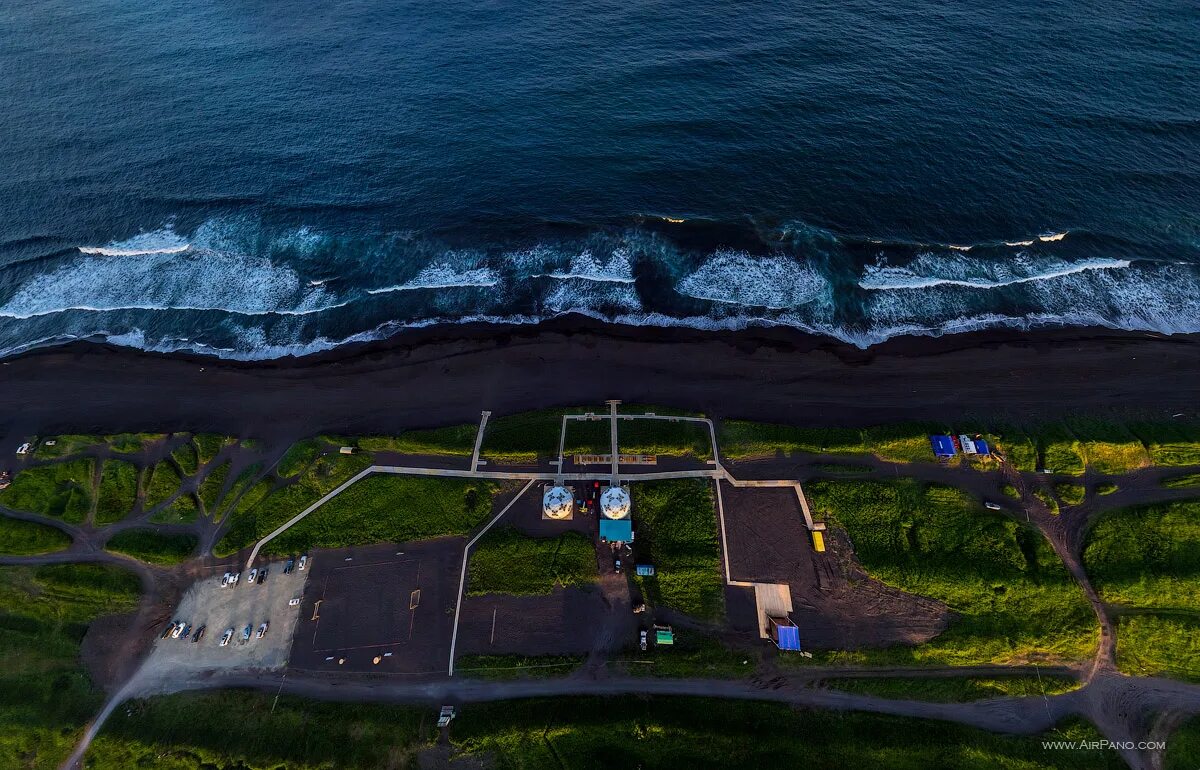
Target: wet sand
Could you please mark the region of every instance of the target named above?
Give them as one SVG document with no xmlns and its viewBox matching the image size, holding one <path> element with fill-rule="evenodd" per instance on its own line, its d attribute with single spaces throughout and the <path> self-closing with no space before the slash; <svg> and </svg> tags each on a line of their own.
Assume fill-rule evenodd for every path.
<svg viewBox="0 0 1200 770">
<path fill-rule="evenodd" d="M 86 342 L 26 354 L 0 363 L 0 439 L 8 442 L 31 433 L 202 430 L 284 439 L 321 432 L 376 433 L 477 421 L 483 408 L 501 414 L 556 405 L 598 403 L 609 398 L 690 408 L 715 416 L 815 425 L 858 425 L 914 419 L 950 419 L 975 416 L 1041 419 L 1072 411 L 1101 412 L 1116 410 L 1162 419 L 1181 412 L 1193 417 L 1200 392 L 1200 337 L 1141 334 L 1082 329 L 1027 333 L 991 332 L 944 337 L 897 339 L 865 351 L 784 328 L 730 333 L 617 327 L 572 318 L 531 327 L 459 326 L 412 331 L 389 340 L 297 359 L 244 363 L 193 356 L 152 354 Z"/>
</svg>

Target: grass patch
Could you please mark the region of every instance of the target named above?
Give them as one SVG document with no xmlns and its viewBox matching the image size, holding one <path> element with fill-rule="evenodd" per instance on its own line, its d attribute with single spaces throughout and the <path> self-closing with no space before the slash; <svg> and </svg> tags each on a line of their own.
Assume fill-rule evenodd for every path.
<svg viewBox="0 0 1200 770">
<path fill-rule="evenodd" d="M 464 535 L 490 515 L 492 497 L 500 487 L 483 481 L 387 475 L 373 475 L 359 481 L 266 546 L 270 553 L 291 553 L 318 547 L 342 547 L 380 542 L 406 542 L 451 535 Z M 299 482 L 276 490 L 252 508 L 234 512 L 234 521 L 215 551 L 221 556 L 239 550 L 265 535 L 371 463 L 367 455 L 334 455 L 323 457 L 310 468 Z"/>
<path fill-rule="evenodd" d="M 1082 453 L 1082 445 L 1063 424 L 1048 424 L 1039 429 L 1038 440 L 1039 453 L 1042 458 L 1042 467 L 1053 473 L 1072 475 L 1081 475 L 1084 471 L 1085 458 Z"/>
<path fill-rule="evenodd" d="M 141 588 L 136 577 L 129 572 L 102 565 L 66 564 L 35 568 L 0 566 L 0 647 L 5 663 L 0 669 L 0 748 L 0 768 L 55 768 L 66 758 L 87 724 L 103 702 L 103 693 L 92 685 L 79 659 L 79 646 L 90 622 L 102 615 L 134 609 Z"/>
<path fill-rule="evenodd" d="M 1060 509 L 1058 500 L 1049 492 L 1043 489 L 1034 489 L 1032 494 L 1044 504 L 1052 515 L 1059 515 Z"/>
<path fill-rule="evenodd" d="M 1038 465 L 1038 444 L 1035 438 L 1024 432 L 1009 428 L 985 434 L 986 439 L 1002 453 L 1007 463 L 1018 470 L 1032 472 L 1036 470 Z"/>
<path fill-rule="evenodd" d="M 1164 676 L 1191 682 L 1200 682 L 1200 618 L 1193 616 L 1172 616 L 1147 614 L 1120 617 L 1117 636 L 1117 666 L 1125 673 L 1137 676 Z"/>
<path fill-rule="evenodd" d="M 563 407 L 516 414 L 490 419 L 483 440 L 481 454 L 496 462 L 520 464 L 535 462 L 539 456 L 557 456 L 563 414 L 606 413 L 605 406 Z"/>
<path fill-rule="evenodd" d="M 909 678 L 887 678 L 881 677 L 828 679 L 823 682 L 832 688 L 848 692 L 889 698 L 938 702 L 967 702 L 994 698 L 1017 697 L 1036 697 L 1062 694 L 1077 689 L 1080 685 L 1076 679 L 1059 676 L 1045 676 L 1039 677 L 1016 676 L 996 678 L 935 677 Z"/>
<path fill-rule="evenodd" d="M 1011 485 L 1004 484 L 1001 491 L 1004 495 L 1010 498 L 1018 501 L 1021 499 L 1021 495 L 1018 489 Z"/>
<path fill-rule="evenodd" d="M 1200 465 L 1200 424 L 1188 422 L 1157 423 L 1153 422 L 1136 422 L 1130 424 L 1130 431 L 1143 442 L 1154 465 L 1178 467 L 1183 466 Z"/>
<path fill-rule="evenodd" d="M 105 545 L 106 550 L 122 553 L 152 564 L 171 565 L 179 563 L 189 558 L 195 551 L 199 541 L 196 535 L 188 533 L 171 534 L 161 533 L 151 528 L 135 528 L 116 533 Z"/>
<path fill-rule="evenodd" d="M 231 437 L 207 433 L 193 435 L 192 442 L 196 448 L 200 465 L 206 464 L 213 460 L 224 446 L 236 444 L 237 440 Z"/>
<path fill-rule="evenodd" d="M 46 525 L 14 519 L 0 515 L 0 554 L 9 555 L 30 555 L 56 551 L 64 549 L 72 542 L 72 538 L 60 530 Z"/>
<path fill-rule="evenodd" d="M 428 745 L 435 733 L 429 708 L 360 704 L 339 704 L 247 691 L 184 693 L 130 702 L 115 711 L 85 757 L 89 770 L 123 770 L 140 767 L 182 770 L 217 768 L 244 770 L 355 768 L 416 767 L 415 751 Z"/>
<path fill-rule="evenodd" d="M 922 645 L 848 654 L 846 662 L 947 664 L 1073 661 L 1089 656 L 1099 635 L 1095 619 L 1082 593 L 1044 538 L 1032 527 L 978 507 L 961 491 L 939 486 L 926 486 L 909 479 L 892 482 L 856 481 L 819 481 L 807 486 L 811 506 L 848 532 L 859 560 L 868 573 L 890 586 L 943 601 L 956 615 L 946 632 Z"/>
<path fill-rule="evenodd" d="M 1200 474 L 1188 474 L 1166 478 L 1161 481 L 1162 486 L 1169 489 L 1184 489 L 1200 487 Z"/>
<path fill-rule="evenodd" d="M 626 672 L 636 676 L 651 676 L 671 678 L 687 678 L 691 677 L 732 679 L 750 676 L 756 672 L 760 657 L 758 652 L 739 651 L 729 647 L 713 637 L 689 629 L 676 629 L 675 643 L 670 646 L 661 647 L 653 643 L 654 631 L 649 631 L 650 643 L 646 651 L 636 650 L 626 653 L 622 658 L 622 665 Z"/>
<path fill-rule="evenodd" d="M 288 478 L 298 475 L 312 464 L 322 453 L 321 441 L 309 440 L 299 442 L 290 447 L 276 466 L 276 473 L 281 478 Z"/>
<path fill-rule="evenodd" d="M 1055 485 L 1055 493 L 1060 501 L 1068 505 L 1078 505 L 1084 501 L 1086 494 L 1086 490 L 1084 486 L 1078 484 L 1068 483 L 1060 483 Z"/>
<path fill-rule="evenodd" d="M 959 770 L 993 770 L 999 767 L 1026 770 L 1124 768 L 1121 758 L 1113 751 L 1051 751 L 1043 748 L 1042 740 L 1100 740 L 1100 733 L 1083 721 L 1071 720 L 1039 736 L 1003 736 L 947 722 L 861 713 L 796 709 L 781 704 L 699 698 L 606 698 L 531 699 L 509 702 L 470 705 L 451 726 L 451 741 L 466 754 L 489 758 L 495 767 L 536 770 L 565 767 L 593 768 L 626 767 L 659 768 L 695 767 L 952 768 Z"/>
<path fill-rule="evenodd" d="M 707 424 L 688 421 L 648 420 L 619 420 L 618 425 L 619 453 L 690 457 L 702 460 L 712 459 L 711 439 Z M 650 409 L 657 414 L 666 414 L 666 412 L 656 409 Z"/>
<path fill-rule="evenodd" d="M 33 452 L 33 456 L 39 460 L 45 460 L 56 459 L 81 452 L 91 448 L 105 443 L 105 438 L 94 435 L 66 434 L 67 435 L 49 436 L 44 438 L 39 441 Z M 47 445 L 49 441 L 54 441 L 54 445 Z"/>
<path fill-rule="evenodd" d="M 131 463 L 121 460 L 110 459 L 104 461 L 101 472 L 100 484 L 97 496 L 95 523 L 101 525 L 112 523 L 123 519 L 132 509 L 136 501 L 138 490 L 138 468 Z"/>
<path fill-rule="evenodd" d="M 455 674 L 475 678 L 498 680 L 507 680 L 531 678 L 541 679 L 565 676 L 581 666 L 587 659 L 581 656 L 532 656 L 510 655 L 466 655 L 458 658 L 455 664 Z"/>
<path fill-rule="evenodd" d="M 709 482 L 697 478 L 635 483 L 631 485 L 632 502 L 636 527 L 635 553 L 637 562 L 655 564 L 655 576 L 636 578 L 646 598 L 655 605 L 661 604 L 700 619 L 719 620 L 724 616 L 724 588 L 720 567 L 720 552 L 712 487 Z"/>
<path fill-rule="evenodd" d="M 1079 449 L 1086 463 L 1092 470 L 1108 475 L 1115 475 L 1129 472 L 1150 465 L 1151 458 L 1141 440 L 1122 424 L 1105 420 L 1088 420 L 1072 419 L 1069 427 L 1080 439 Z"/>
<path fill-rule="evenodd" d="M 177 469 L 168 461 L 164 460 L 149 470 L 149 477 L 145 484 L 146 490 L 143 505 L 143 510 L 149 510 L 164 503 L 179 491 L 182 481 Z M 194 521 L 197 516 L 197 505 L 195 497 L 190 494 L 180 494 L 165 507 L 154 514 L 151 520 L 157 523 L 186 523 Z"/>
<path fill-rule="evenodd" d="M 192 476 L 197 472 L 199 464 L 199 457 L 195 446 L 190 440 L 172 451 L 171 456 L 184 476 Z"/>
<path fill-rule="evenodd" d="M 198 488 L 198 497 L 203 506 L 203 510 L 210 516 L 214 516 L 225 485 L 226 479 L 231 467 L 231 461 L 225 461 L 208 473 Z"/>
<path fill-rule="evenodd" d="M 91 509 L 94 468 L 94 461 L 88 458 L 50 464 L 26 469 L 17 474 L 7 488 L 0 491 L 0 503 L 13 509 L 57 517 L 69 523 L 83 523 Z"/>
<path fill-rule="evenodd" d="M 104 437 L 105 441 L 113 451 L 123 453 L 137 453 L 143 451 L 148 444 L 166 439 L 166 434 L 156 433 L 123 433 Z"/>
<path fill-rule="evenodd" d="M 1118 485 L 1108 482 L 1103 482 L 1095 485 L 1095 494 L 1099 496 L 1103 496 L 1115 493 L 1119 490 Z"/>
<path fill-rule="evenodd" d="M 1153 609 L 1200 611 L 1200 501 L 1180 501 L 1109 512 L 1097 521 L 1089 533 L 1083 553 L 1084 565 L 1099 594 L 1108 603 Z"/>
<path fill-rule="evenodd" d="M 1200 766 L 1200 716 L 1194 716 L 1181 725 L 1168 740 L 1163 763 L 1164 770 L 1194 770 Z"/>
<path fill-rule="evenodd" d="M 548 594 L 557 586 L 567 587 L 578 586 L 594 582 L 598 574 L 594 547 L 590 540 L 576 532 L 566 532 L 556 538 L 540 539 L 531 538 L 509 526 L 490 531 L 476 545 L 469 560 L 468 595 L 480 595 L 489 593 L 528 594 Z"/>
<path fill-rule="evenodd" d="M 720 451 L 725 458 L 733 460 L 799 453 L 826 454 L 863 454 L 868 452 L 861 431 L 844 428 L 807 428 L 733 420 L 721 422 L 719 435 Z"/>
<path fill-rule="evenodd" d="M 473 452 L 478 425 L 460 425 L 430 430 L 406 431 L 397 436 L 370 436 L 359 438 L 356 443 L 360 449 L 373 452 L 382 451 L 419 455 L 468 456 Z"/>
</svg>

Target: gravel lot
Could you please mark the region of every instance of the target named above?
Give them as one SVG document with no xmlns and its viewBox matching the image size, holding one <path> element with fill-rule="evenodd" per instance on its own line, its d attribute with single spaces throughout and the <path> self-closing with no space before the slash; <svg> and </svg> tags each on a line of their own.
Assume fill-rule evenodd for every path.
<svg viewBox="0 0 1200 770">
<path fill-rule="evenodd" d="M 288 605 L 290 599 L 302 596 L 309 571 L 294 570 L 291 574 L 284 574 L 285 561 L 267 563 L 268 575 L 264 583 L 250 585 L 247 572 L 243 572 L 240 582 L 234 587 L 220 587 L 224 569 L 193 584 L 184 595 L 173 617 L 192 624 L 193 632 L 201 626 L 207 626 L 201 642 L 193 643 L 192 639 L 157 639 L 146 664 L 147 674 L 168 675 L 173 671 L 187 674 L 204 670 L 237 668 L 276 669 L 286 665 L 294 631 L 301 607 Z M 228 646 L 220 647 L 219 641 L 227 628 L 234 628 L 234 634 Z M 266 620 L 270 627 L 262 639 L 255 638 L 258 628 Z M 251 639 L 244 644 L 240 641 L 246 625 L 252 625 Z"/>
</svg>

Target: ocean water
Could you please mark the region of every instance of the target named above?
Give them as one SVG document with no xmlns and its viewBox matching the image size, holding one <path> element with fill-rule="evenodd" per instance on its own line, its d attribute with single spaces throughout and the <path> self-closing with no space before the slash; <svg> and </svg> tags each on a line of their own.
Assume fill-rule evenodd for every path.
<svg viewBox="0 0 1200 770">
<path fill-rule="evenodd" d="M 41 0 L 4 4 L 0 33 L 0 355 L 79 338 L 248 359 L 312 352 L 431 324 L 479 321 L 530 323 L 572 313 L 624 324 L 721 328 L 781 324 L 865 346 L 905 334 L 941 335 L 983 328 L 1088 325 L 1176 332 L 1200 331 L 1200 6 L 1193 0 L 1114 2 L 896 0 L 791 3 L 670 0 L 608 2 L 347 0 L 339 2 Z"/>
</svg>

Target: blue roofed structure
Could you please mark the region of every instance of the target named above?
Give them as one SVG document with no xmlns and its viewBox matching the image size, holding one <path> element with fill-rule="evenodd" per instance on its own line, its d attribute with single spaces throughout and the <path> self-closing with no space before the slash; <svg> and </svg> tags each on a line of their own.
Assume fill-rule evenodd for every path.
<svg viewBox="0 0 1200 770">
<path fill-rule="evenodd" d="M 799 629 L 789 617 L 768 616 L 769 636 L 781 651 L 800 651 Z"/>
<path fill-rule="evenodd" d="M 981 455 L 991 455 L 991 450 L 989 445 L 983 438 L 976 438 L 974 441 L 977 453 Z"/>
<path fill-rule="evenodd" d="M 928 436 L 935 456 L 940 457 L 955 457 L 956 451 L 953 440 L 950 436 L 936 434 Z"/>
<path fill-rule="evenodd" d="M 615 520 L 602 518 L 600 521 L 600 537 L 610 542 L 632 542 L 633 538 L 632 531 L 632 522 L 628 519 L 621 519 Z"/>
</svg>

